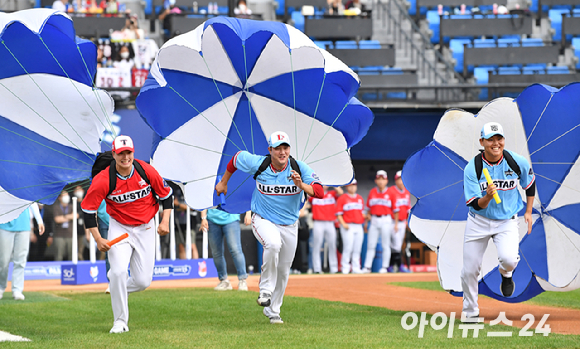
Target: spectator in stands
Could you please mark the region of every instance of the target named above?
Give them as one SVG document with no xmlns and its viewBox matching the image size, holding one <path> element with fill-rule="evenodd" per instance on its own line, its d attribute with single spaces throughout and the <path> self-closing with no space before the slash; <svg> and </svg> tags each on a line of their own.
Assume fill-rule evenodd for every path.
<svg viewBox="0 0 580 349">
<path fill-rule="evenodd" d="M 200 226 L 200 230 L 208 229 L 209 241 L 214 261 L 220 282 L 214 289 L 219 291 L 232 290 L 232 287 L 227 275 L 227 267 L 224 255 L 224 244 L 223 239 L 225 238 L 236 268 L 238 275 L 238 291 L 247 291 L 248 289 L 246 281 L 247 277 L 245 257 L 242 250 L 241 242 L 240 217 L 236 214 L 232 214 L 216 209 L 202 210 L 201 217 L 202 221 Z M 245 215 L 244 220 L 245 225 L 252 224 L 251 213 L 249 210 Z"/>
<path fill-rule="evenodd" d="M 342 0 L 328 0 L 328 4 L 329 8 L 328 13 L 331 15 L 342 15 L 344 11 L 345 8 L 343 4 L 342 5 Z"/>
<path fill-rule="evenodd" d="M 343 246 L 341 266 L 343 274 L 348 274 L 351 270 L 351 261 L 352 263 L 352 272 L 357 274 L 361 273 L 360 257 L 364 236 L 363 226 L 365 219 L 363 212 L 364 208 L 364 200 L 357 192 L 357 181 L 354 179 L 346 188 L 347 193 L 340 196 L 337 202 L 337 215 L 341 228 L 341 234 Z"/>
<path fill-rule="evenodd" d="M 133 15 L 127 16 L 125 25 L 122 30 L 124 39 L 127 40 L 133 40 L 144 39 L 144 33 L 143 29 L 139 29 L 138 16 L 134 14 Z"/>
<path fill-rule="evenodd" d="M 159 21 L 163 22 L 163 29 L 166 31 L 165 34 L 166 37 L 170 37 L 171 33 L 172 33 L 171 22 L 170 18 L 174 15 L 181 14 L 182 11 L 179 7 L 175 6 L 176 2 L 175 0 L 164 0 L 164 10 L 158 15 Z"/>
<path fill-rule="evenodd" d="M 128 46 L 127 45 L 123 45 L 119 50 L 116 57 L 115 61 L 113 63 L 114 68 L 125 69 L 132 70 L 135 66 L 134 60 L 131 58 L 131 54 Z"/>
<path fill-rule="evenodd" d="M 40 225 L 34 220 L 34 225 L 32 234 L 30 236 L 30 244 L 28 261 L 43 261 L 46 248 L 50 237 L 52 233 L 52 224 L 45 225 L 44 233 L 40 233 Z M 48 217 L 50 216 L 44 214 L 50 210 L 45 209 L 46 205 L 38 204 L 42 220 L 48 222 L 52 222 L 52 217 Z"/>
<path fill-rule="evenodd" d="M 56 224 L 54 234 L 54 242 L 56 250 L 55 261 L 63 261 L 65 254 L 71 260 L 72 242 L 72 233 L 73 227 L 72 222 L 74 218 L 72 211 L 72 206 L 70 203 L 70 196 L 66 191 L 62 191 L 57 202 L 53 205 L 54 221 Z M 79 216 L 77 212 L 77 220 Z"/>
<path fill-rule="evenodd" d="M 238 0 L 237 6 L 234 10 L 234 13 L 237 15 L 251 15 L 252 13 L 252 11 L 248 8 L 245 0 Z"/>
<path fill-rule="evenodd" d="M 67 12 L 67 10 L 68 0 L 57 0 L 53 2 L 52 9 L 63 12 Z"/>
<path fill-rule="evenodd" d="M 24 284 L 24 270 L 28 255 L 31 232 L 31 221 L 30 210 L 39 225 L 40 234 L 44 234 L 44 224 L 37 204 L 33 203 L 30 208 L 23 211 L 19 217 L 7 223 L 0 224 L 0 300 L 7 286 L 9 262 L 13 254 L 12 295 L 15 300 L 24 300 L 23 290 Z"/>
<path fill-rule="evenodd" d="M 345 8 L 350 10 L 353 9 L 357 9 L 361 12 L 358 13 L 367 12 L 366 5 L 361 3 L 360 0 L 350 0 L 346 3 Z"/>
<path fill-rule="evenodd" d="M 103 62 L 107 60 L 104 60 L 103 50 L 101 46 L 97 46 L 97 68 L 103 68 Z"/>
<path fill-rule="evenodd" d="M 77 232 L 78 256 L 79 260 L 89 260 L 89 246 L 87 241 L 85 238 L 83 217 L 79 217 L 77 224 Z M 77 199 L 77 212 L 81 212 L 81 208 L 80 206 L 85 193 L 84 189 L 79 185 L 74 188 L 73 194 Z"/>
<path fill-rule="evenodd" d="M 175 232 L 175 241 L 178 248 L 178 254 L 180 259 L 186 259 L 186 251 L 185 247 L 186 239 L 186 234 L 190 234 L 191 239 L 192 259 L 198 259 L 199 255 L 196 243 L 196 235 L 195 231 L 197 224 L 195 217 L 191 215 L 187 218 L 187 205 L 182 191 L 180 187 L 172 182 L 168 182 L 173 190 L 174 196 L 174 210 Z M 187 231 L 187 219 L 190 219 L 190 231 Z"/>
</svg>

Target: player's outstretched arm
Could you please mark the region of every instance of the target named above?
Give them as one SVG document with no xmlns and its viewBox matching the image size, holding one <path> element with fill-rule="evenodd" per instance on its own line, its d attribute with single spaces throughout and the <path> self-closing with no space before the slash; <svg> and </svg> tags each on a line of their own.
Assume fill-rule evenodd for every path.
<svg viewBox="0 0 580 349">
<path fill-rule="evenodd" d="M 160 236 L 164 236 L 168 234 L 169 232 L 169 225 L 170 217 L 172 209 L 164 209 L 162 213 L 162 219 L 159 225 L 158 229 L 158 233 Z"/>
</svg>

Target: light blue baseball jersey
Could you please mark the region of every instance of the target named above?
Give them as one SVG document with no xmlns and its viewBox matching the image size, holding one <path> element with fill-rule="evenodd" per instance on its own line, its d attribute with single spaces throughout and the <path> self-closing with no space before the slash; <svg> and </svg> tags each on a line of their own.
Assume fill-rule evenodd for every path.
<svg viewBox="0 0 580 349">
<path fill-rule="evenodd" d="M 280 172 L 276 171 L 271 165 L 256 178 L 256 187 L 252 195 L 251 206 L 251 210 L 265 219 L 277 224 L 286 225 L 294 224 L 299 219 L 299 211 L 303 204 L 303 191 L 297 187 L 290 178 L 292 169 L 289 160 L 285 168 Z M 238 169 L 242 171 L 253 175 L 259 168 L 266 157 L 252 154 L 246 151 L 239 151 L 234 158 L 234 166 Z M 300 168 L 302 181 L 307 184 L 319 183 L 319 179 L 310 167 L 303 162 L 296 160 Z"/>
<path fill-rule="evenodd" d="M 483 169 L 487 168 L 492 179 L 497 188 L 497 192 L 501 200 L 499 205 L 492 199 L 487 208 L 477 211 L 473 207 L 469 207 L 469 211 L 491 219 L 500 220 L 509 219 L 515 215 L 523 208 L 524 204 L 517 188 L 517 184 L 518 180 L 517 175 L 502 156 L 498 164 L 492 165 L 483 158 Z M 476 179 L 475 158 L 472 158 L 464 169 L 464 193 L 466 201 L 468 205 L 474 200 L 485 196 L 488 184 L 482 170 L 481 178 Z M 527 160 L 523 157 L 511 151 L 508 151 L 519 166 L 521 171 L 521 176 L 519 182 L 522 188 L 527 189 L 534 183 L 535 176 Z"/>
</svg>

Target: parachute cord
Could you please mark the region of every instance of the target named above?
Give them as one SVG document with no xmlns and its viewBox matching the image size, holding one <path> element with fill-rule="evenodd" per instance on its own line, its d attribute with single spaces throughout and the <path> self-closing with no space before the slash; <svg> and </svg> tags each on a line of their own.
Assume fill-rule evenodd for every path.
<svg viewBox="0 0 580 349">
<path fill-rule="evenodd" d="M 252 153 L 255 153 L 255 147 L 253 135 L 252 111 L 249 95 L 246 92 L 246 96 L 248 99 L 248 110 L 249 114 L 250 130 L 250 136 L 252 143 Z M 248 83 L 248 76 L 247 65 L 246 50 L 245 43 L 242 44 L 244 57 L 245 77 L 245 83 L 244 90 L 247 92 L 249 88 Z"/>
<path fill-rule="evenodd" d="M 549 142 L 536 150 L 534 152 L 530 153 L 530 157 L 536 153 L 559 139 L 572 131 L 580 126 L 580 124 L 579 124 L 568 130 L 559 136 Z"/>
<path fill-rule="evenodd" d="M 209 149 L 198 146 L 193 145 L 185 143 L 180 141 L 174 140 L 167 138 L 166 138 L 163 140 L 169 141 L 186 146 L 195 148 L 206 151 L 210 152 L 224 156 L 228 156 L 232 157 L 232 155 L 228 155 L 223 153 L 222 152 Z"/>
<path fill-rule="evenodd" d="M 0 128 L 5 130 L 6 131 L 14 134 L 18 136 L 26 139 L 39 145 L 54 151 L 72 159 L 80 162 L 89 166 L 92 166 L 92 162 L 90 163 L 85 162 L 82 160 L 74 157 L 68 154 L 62 152 L 49 146 L 27 137 L 7 128 L 0 126 Z M 4 86 L 1 83 L 0 84 L 0 85 Z"/>
<path fill-rule="evenodd" d="M 324 85 L 325 84 L 326 72 L 324 72 L 323 79 L 320 89 L 318 98 L 316 106 L 312 120 L 310 128 L 306 142 L 304 149 L 304 153 L 306 153 L 308 145 L 311 135 L 314 123 L 315 122 L 318 109 Z M 310 164 L 321 160 L 317 160 L 313 162 L 308 163 Z"/>
<path fill-rule="evenodd" d="M 533 134 L 537 126 L 544 114 L 554 95 L 553 93 L 552 93 L 541 114 L 540 115 L 530 134 L 526 140 L 528 143 L 529 141 L 529 140 Z"/>
<path fill-rule="evenodd" d="M 210 124 L 229 141 L 239 150 L 243 150 L 232 140 L 225 134 L 215 125 L 200 111 L 194 106 L 184 97 L 177 91 L 172 87 L 168 85 L 167 86 L 167 87 L 177 94 L 177 95 L 191 107 L 200 115 Z M 166 139 L 168 138 L 164 138 L 164 140 Z M 202 149 L 204 148 L 199 148 Z"/>
<path fill-rule="evenodd" d="M 37 166 L 42 167 L 55 168 L 72 171 L 83 172 L 91 172 L 91 170 L 83 170 L 72 168 L 67 168 L 59 166 L 55 166 L 42 164 L 38 164 L 23 162 L 11 160 L 8 160 L 0 159 L 0 162 L 5 162 L 21 164 L 26 165 Z"/>
<path fill-rule="evenodd" d="M 341 151 L 340 151 L 336 153 L 325 157 L 317 160 L 311 161 L 309 162 L 309 166 L 310 165 L 317 162 L 322 161 L 327 159 L 338 155 L 348 151 L 348 149 L 346 149 Z"/>
<path fill-rule="evenodd" d="M 78 178 L 71 180 L 61 181 L 57 181 L 40 184 L 33 185 L 22 187 L 17 188 L 7 189 L 0 190 L 0 193 L 8 192 L 8 193 L 19 190 L 31 188 L 44 186 L 51 185 L 59 183 L 74 183 L 77 181 L 85 180 L 88 178 L 86 177 L 80 177 L 82 178 Z"/>
<path fill-rule="evenodd" d="M 90 104 L 86 99 L 84 95 L 80 92 L 78 88 L 65 70 L 44 41 L 41 35 L 37 34 L 40 40 L 58 65 L 69 80 L 71 84 L 79 94 L 96 117 L 96 113 Z M 85 141 L 72 126 L 63 114 L 59 112 L 59 113 L 75 133 L 82 141 L 85 146 L 90 149 L 89 145 Z M 58 110 L 51 100 L 51 104 Z"/>
<path fill-rule="evenodd" d="M 96 89 L 97 87 L 95 82 L 91 75 L 86 62 L 78 44 L 77 45 L 77 49 L 85 67 L 87 72 L 87 75 L 93 83 L 92 85 L 94 94 L 101 110 L 106 119 L 109 126 L 109 132 L 115 137 L 117 136 L 111 121 L 110 117 L 105 109 L 104 104 L 99 93 L 97 93 Z M 102 126 L 107 130 L 107 126 L 103 123 L 101 119 L 95 114 L 95 116 Z M 109 143 L 104 143 L 107 144 Z"/>
<path fill-rule="evenodd" d="M 296 87 L 294 74 L 293 63 L 292 55 L 292 51 L 291 50 L 289 51 L 291 70 L 292 81 L 293 101 L 293 108 L 295 127 L 295 140 L 296 158 L 299 159 L 298 148 L 299 150 L 298 143 L 297 120 L 296 109 Z"/>
<path fill-rule="evenodd" d="M 204 56 L 203 55 L 201 56 L 211 77 L 213 81 L 217 91 L 228 114 L 240 138 L 245 149 L 245 150 L 249 150 L 248 149 L 238 128 L 229 109 L 226 104 L 222 94 L 212 73 L 210 70 L 206 60 Z M 238 147 L 239 150 L 243 150 L 242 149 Z M 228 137 L 227 139 L 231 141 Z"/>
<path fill-rule="evenodd" d="M 228 192 L 230 193 L 227 195 L 227 199 L 229 199 L 244 183 L 250 178 L 254 176 L 251 174 L 247 176 L 246 179 L 239 184 L 234 190 Z M 221 175 L 223 175 L 222 173 Z"/>
<path fill-rule="evenodd" d="M 10 213 L 16 211 L 25 207 L 29 207 L 33 203 L 40 203 L 40 201 L 46 199 L 54 197 L 56 198 L 57 197 L 61 194 L 62 190 L 59 190 L 58 192 L 50 194 L 46 196 L 19 206 L 9 211 L 0 214 L 0 218 L 1 217 Z M 90 179 L 85 180 L 90 182 Z"/>
<path fill-rule="evenodd" d="M 315 146 L 310 152 L 307 157 L 303 160 L 305 162 L 318 146 L 321 142 L 326 136 L 327 134 L 342 114 L 348 105 L 348 102 L 347 102 L 341 111 L 332 123 L 327 129 L 323 136 L 320 138 L 318 142 Z"/>
<path fill-rule="evenodd" d="M 90 160 L 92 164 L 93 160 L 86 152 L 81 150 L 78 146 L 67 137 L 59 130 L 55 127 L 29 105 L 7 88 L 4 84 L 0 83 L 3 87 L 30 109 L 34 113 L 38 116 L 50 126 L 64 138 L 85 155 Z M 2 45 L 3 45 L 32 81 L 46 98 L 51 104 L 58 113 L 68 122 L 63 115 L 36 82 L 32 76 L 15 56 L 13 52 L 9 49 L 4 40 L 1 40 Z M 86 143 L 84 144 L 90 149 Z"/>
</svg>

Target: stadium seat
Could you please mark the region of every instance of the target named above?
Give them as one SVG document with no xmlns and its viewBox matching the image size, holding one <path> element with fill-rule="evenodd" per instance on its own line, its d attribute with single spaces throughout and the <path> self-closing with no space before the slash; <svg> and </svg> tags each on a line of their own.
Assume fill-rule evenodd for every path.
<svg viewBox="0 0 580 349">
<path fill-rule="evenodd" d="M 304 32 L 304 16 L 298 11 L 294 11 L 291 13 L 291 17 L 294 22 L 294 27 L 299 30 L 303 32 Z"/>
<path fill-rule="evenodd" d="M 579 63 L 577 63 L 576 68 L 576 69 L 580 69 L 580 37 L 576 37 L 572 39 L 572 45 L 574 48 L 575 55 L 579 58 Z"/>
<path fill-rule="evenodd" d="M 464 44 L 468 44 L 469 48 L 473 46 L 471 39 L 451 39 L 449 43 L 449 47 L 452 52 L 452 56 L 456 61 L 455 71 L 461 73 L 463 72 L 463 60 Z"/>
</svg>

